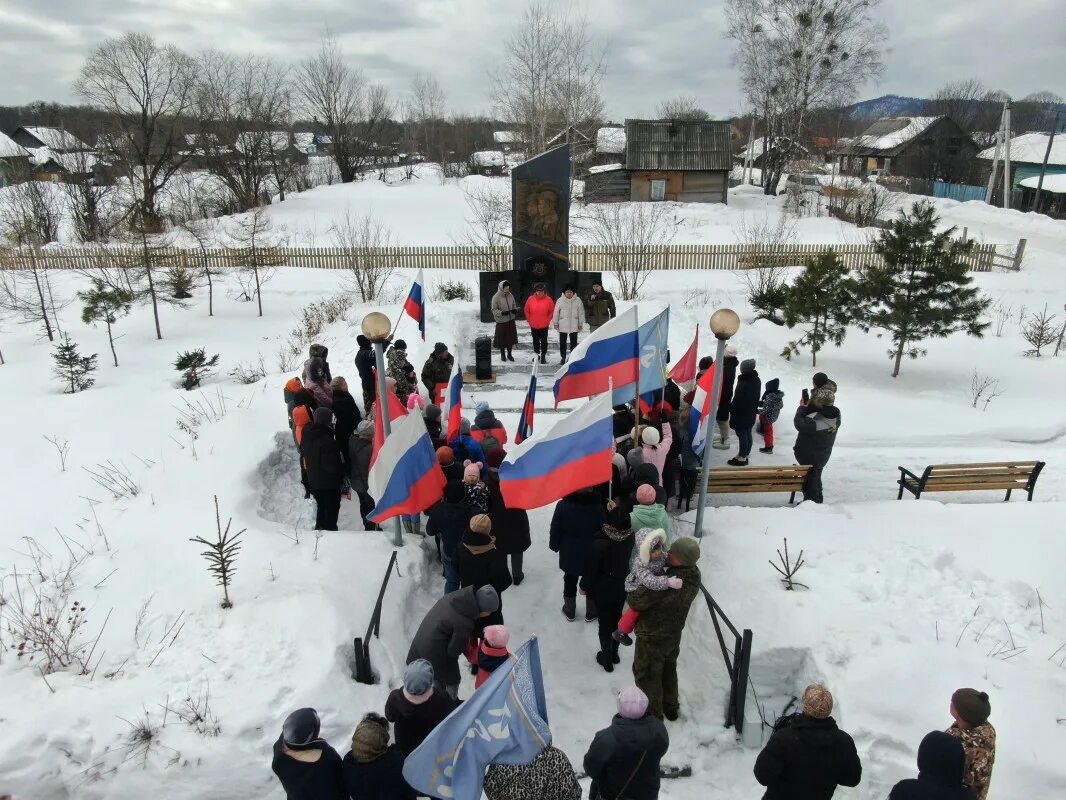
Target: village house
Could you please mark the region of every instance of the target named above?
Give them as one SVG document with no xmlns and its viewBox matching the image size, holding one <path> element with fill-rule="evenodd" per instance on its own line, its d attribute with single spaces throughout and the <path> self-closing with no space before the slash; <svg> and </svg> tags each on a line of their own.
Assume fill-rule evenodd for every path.
<svg viewBox="0 0 1066 800">
<path fill-rule="evenodd" d="M 929 116 L 925 117 L 898 117 L 879 119 L 837 152 L 840 173 L 864 178 L 873 170 L 879 170 L 888 175 L 932 181 L 936 180 L 959 183 L 970 183 L 973 177 L 973 160 L 978 150 L 977 145 L 954 120 L 946 116 Z"/>
<path fill-rule="evenodd" d="M 808 148 L 788 137 L 780 136 L 768 143 L 767 137 L 759 137 L 753 140 L 750 146 L 746 144 L 734 153 L 734 163 L 739 166 L 744 166 L 750 154 L 753 168 L 762 169 L 767 160 L 773 158 L 783 148 L 787 148 L 789 160 L 798 159 L 806 159 L 810 157 L 810 152 Z"/>
<path fill-rule="evenodd" d="M 521 133 L 517 131 L 509 130 L 499 130 L 493 132 L 494 149 L 507 153 L 526 150 L 526 144 Z"/>
<path fill-rule="evenodd" d="M 1056 134 L 1049 154 L 1048 151 L 1049 133 L 1034 132 L 1015 136 L 1010 139 L 1011 185 L 1015 190 L 1029 185 L 1022 182 L 1032 178 L 1038 178 L 1046 152 L 1048 157 L 1045 175 L 1066 175 L 1066 134 Z M 982 185 L 987 183 L 996 149 L 992 146 L 978 153 L 976 157 L 980 166 L 979 178 Z M 1000 147 L 1000 180 L 1002 180 L 1002 161 L 1005 151 Z M 1031 183 L 1031 188 L 1035 188 L 1035 180 Z M 1045 176 L 1045 188 L 1048 184 Z"/>
<path fill-rule="evenodd" d="M 5 134 L 0 131 L 0 188 L 7 186 L 18 176 L 25 173 L 29 165 L 30 153 Z"/>
<path fill-rule="evenodd" d="M 472 153 L 469 159 L 469 166 L 470 174 L 496 177 L 505 175 L 507 171 L 507 161 L 505 153 L 499 150 L 492 150 L 488 151 L 479 151 Z"/>
<path fill-rule="evenodd" d="M 730 123 L 724 121 L 665 120 L 627 120 L 622 135 L 612 133 L 604 137 L 609 146 L 623 145 L 623 157 L 619 162 L 591 167 L 585 178 L 585 198 L 597 202 L 626 201 L 727 202 L 728 176 L 732 165 Z M 600 129 L 597 138 L 597 150 L 601 145 L 600 136 L 606 129 Z"/>
<path fill-rule="evenodd" d="M 47 148 L 55 153 L 89 152 L 92 148 L 64 129 L 53 127 L 31 126 L 21 126 L 12 133 L 11 137 L 15 142 L 28 150 Z"/>
</svg>

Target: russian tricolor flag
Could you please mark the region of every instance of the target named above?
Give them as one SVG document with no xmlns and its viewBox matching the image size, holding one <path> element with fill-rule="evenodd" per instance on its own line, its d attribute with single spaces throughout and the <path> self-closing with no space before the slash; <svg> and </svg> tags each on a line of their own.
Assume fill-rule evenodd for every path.
<svg viewBox="0 0 1066 800">
<path fill-rule="evenodd" d="M 614 451 L 611 393 L 602 392 L 596 397 L 557 422 L 545 436 L 527 440 L 510 451 L 500 466 L 499 475 L 501 492 L 507 508 L 530 509 L 546 505 L 578 490 L 610 481 L 612 473 L 612 458 Z"/>
<path fill-rule="evenodd" d="M 424 282 L 422 269 L 419 269 L 403 308 L 404 312 L 417 322 L 422 341 L 426 340 L 426 319 Z"/>
<path fill-rule="evenodd" d="M 384 431 L 383 414 L 374 412 L 374 434 L 371 459 L 370 465 L 374 464 L 386 439 Z M 409 414 L 406 408 L 393 391 L 386 391 L 386 397 L 390 426 L 394 424 L 401 418 Z M 380 404 L 375 402 L 375 406 Z"/>
<path fill-rule="evenodd" d="M 461 395 L 463 384 L 462 374 L 457 351 L 454 361 L 453 370 L 446 389 L 444 398 L 447 410 L 447 436 L 448 442 L 459 436 L 462 413 Z"/>
<path fill-rule="evenodd" d="M 694 395 L 690 413 L 688 434 L 692 443 L 693 452 L 697 455 L 702 455 L 707 438 L 714 375 L 717 364 L 713 364 L 698 380 Z"/>
<path fill-rule="evenodd" d="M 446 479 L 437 460 L 430 438 L 420 415 L 410 414 L 399 420 L 386 440 L 368 476 L 369 492 L 376 500 L 376 507 L 368 518 L 379 524 L 401 514 L 418 514 L 433 505 L 442 497 Z"/>
<path fill-rule="evenodd" d="M 640 346 L 637 307 L 633 306 L 600 327 L 577 345 L 566 364 L 556 373 L 553 390 L 556 404 L 564 400 L 589 397 L 606 392 L 611 380 L 617 393 L 623 387 L 638 382 L 640 370 Z M 631 388 L 627 396 L 615 401 L 621 403 L 633 397 Z"/>
<path fill-rule="evenodd" d="M 519 444 L 533 434 L 533 422 L 535 407 L 535 396 L 537 384 L 537 363 L 534 359 L 530 382 L 520 416 L 514 440 L 515 445 Z"/>
</svg>

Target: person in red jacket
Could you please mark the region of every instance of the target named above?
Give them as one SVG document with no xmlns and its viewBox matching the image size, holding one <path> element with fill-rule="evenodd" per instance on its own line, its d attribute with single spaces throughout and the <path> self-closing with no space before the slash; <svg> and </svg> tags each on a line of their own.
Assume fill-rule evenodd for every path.
<svg viewBox="0 0 1066 800">
<path fill-rule="evenodd" d="M 555 304 L 554 300 L 546 294 L 545 284 L 537 283 L 534 287 L 534 294 L 527 299 L 524 308 L 524 314 L 532 333 L 534 351 L 539 357 L 542 364 L 546 363 L 548 329 L 551 325 L 554 314 Z"/>
</svg>

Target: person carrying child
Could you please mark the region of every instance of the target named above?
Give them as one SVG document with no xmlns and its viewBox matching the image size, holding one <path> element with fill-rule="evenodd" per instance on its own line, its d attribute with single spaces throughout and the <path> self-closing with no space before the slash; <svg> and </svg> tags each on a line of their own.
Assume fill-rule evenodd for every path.
<svg viewBox="0 0 1066 800">
<path fill-rule="evenodd" d="M 641 528 L 636 534 L 635 538 L 637 553 L 633 560 L 631 570 L 625 581 L 625 589 L 627 594 L 643 588 L 653 591 L 677 590 L 682 588 L 682 579 L 675 577 L 668 577 L 665 573 L 667 565 L 665 548 L 666 534 L 662 529 Z M 617 629 L 612 635 L 612 639 L 629 647 L 633 642 L 631 635 L 639 620 L 640 613 L 628 607 L 620 618 Z"/>
<path fill-rule="evenodd" d="M 488 514 L 490 509 L 490 493 L 488 487 L 481 479 L 481 471 L 484 465 L 480 462 L 472 462 L 468 460 L 464 461 L 463 482 L 466 503 L 475 509 L 475 513 Z"/>
<path fill-rule="evenodd" d="M 773 454 L 774 434 L 773 425 L 777 420 L 783 405 L 784 393 L 779 390 L 779 379 L 775 378 L 767 382 L 763 396 L 758 407 L 758 429 L 764 440 L 764 446 L 758 451 L 765 454 Z"/>
</svg>

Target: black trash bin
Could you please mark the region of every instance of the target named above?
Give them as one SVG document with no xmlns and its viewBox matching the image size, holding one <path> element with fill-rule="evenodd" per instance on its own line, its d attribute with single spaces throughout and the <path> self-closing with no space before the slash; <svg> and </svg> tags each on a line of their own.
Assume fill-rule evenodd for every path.
<svg viewBox="0 0 1066 800">
<path fill-rule="evenodd" d="M 479 380 L 491 380 L 493 376 L 492 369 L 492 338 L 486 335 L 477 337 L 474 344 L 475 356 L 475 377 Z"/>
</svg>

